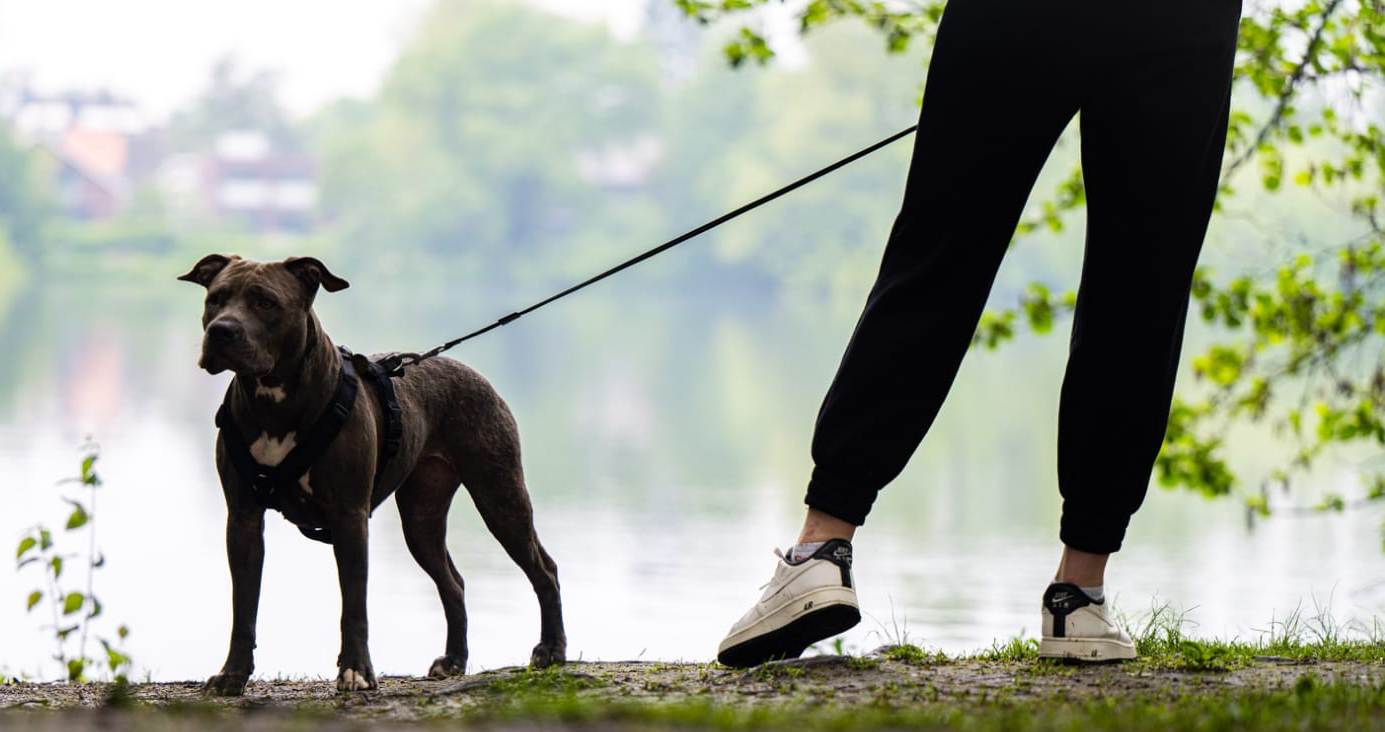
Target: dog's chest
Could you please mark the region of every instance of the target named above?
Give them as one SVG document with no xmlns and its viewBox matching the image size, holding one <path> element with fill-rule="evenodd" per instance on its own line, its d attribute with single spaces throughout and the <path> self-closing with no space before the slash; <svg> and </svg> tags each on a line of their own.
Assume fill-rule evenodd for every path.
<svg viewBox="0 0 1385 732">
<path fill-rule="evenodd" d="M 280 491 L 290 491 L 289 495 L 281 495 L 278 504 L 279 509 L 286 519 L 297 525 L 320 526 L 324 520 L 326 497 L 314 489 L 312 478 L 313 471 L 310 467 L 291 487 L 279 487 Z M 291 431 L 278 438 L 264 432 L 248 446 L 252 458 L 261 465 L 268 467 L 277 467 L 297 445 L 297 433 Z"/>
<path fill-rule="evenodd" d="M 280 438 L 276 438 L 263 431 L 249 447 L 249 451 L 256 462 L 267 467 L 277 467 L 297 445 L 297 433 L 290 431 Z M 313 495 L 310 469 L 303 474 L 297 482 L 298 488 L 305 494 L 309 496 Z"/>
</svg>

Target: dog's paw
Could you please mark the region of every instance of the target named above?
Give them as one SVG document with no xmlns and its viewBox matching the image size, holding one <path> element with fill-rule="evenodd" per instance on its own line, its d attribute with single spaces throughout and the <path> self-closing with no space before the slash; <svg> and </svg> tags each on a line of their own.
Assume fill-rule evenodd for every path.
<svg viewBox="0 0 1385 732">
<path fill-rule="evenodd" d="M 341 668 L 337 680 L 337 690 L 341 692 L 364 691 L 377 689 L 378 685 L 373 669 L 366 668 L 360 671 L 350 668 Z"/>
<path fill-rule="evenodd" d="M 543 668 L 563 664 L 566 659 L 565 643 L 545 643 L 541 642 L 532 650 L 530 665 L 534 668 Z"/>
<path fill-rule="evenodd" d="M 241 696 L 248 682 L 249 675 L 223 672 L 210 677 L 203 686 L 203 691 L 214 696 Z"/>
<path fill-rule="evenodd" d="M 428 671 L 427 676 L 431 678 L 442 678 L 465 674 L 466 658 L 457 656 L 443 655 L 434 660 Z"/>
</svg>

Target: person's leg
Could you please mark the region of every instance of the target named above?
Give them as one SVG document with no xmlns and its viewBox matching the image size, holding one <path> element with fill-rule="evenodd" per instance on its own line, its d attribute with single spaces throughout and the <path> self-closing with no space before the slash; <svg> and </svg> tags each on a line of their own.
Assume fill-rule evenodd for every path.
<svg viewBox="0 0 1385 732">
<path fill-rule="evenodd" d="M 1135 644 L 1109 617 L 1104 600 L 1104 572 L 1109 555 L 1120 548 L 1129 520 L 1143 500 L 1166 426 L 1182 341 L 1192 277 L 1214 201 L 1225 140 L 1236 29 L 1234 5 L 1218 2 L 1199 6 L 1158 8 L 1171 25 L 1143 24 L 1158 39 L 1186 39 L 1183 46 L 1099 54 L 1091 98 L 1083 102 L 1081 114 L 1082 152 L 1088 211 L 1087 245 L 1060 405 L 1059 430 L 1059 485 L 1064 500 L 1060 536 L 1065 548 L 1054 580 L 1043 596 L 1041 656 L 1096 661 L 1134 658 Z"/>
<path fill-rule="evenodd" d="M 944 14 L 931 60 L 904 203 L 884 253 L 880 273 L 819 416 L 812 449 L 816 465 L 806 501 L 811 509 L 797 547 L 781 561 L 758 603 L 734 624 L 717 651 L 719 661 L 741 667 L 801 654 L 807 646 L 848 629 L 861 619 L 852 578 L 851 532 L 864 520 L 878 490 L 898 474 L 935 416 L 972 337 L 995 274 L 1034 181 L 1051 148 L 1077 108 L 1077 93 L 1062 82 L 1070 67 L 1057 47 L 1065 25 L 1047 9 L 1015 0 L 951 0 Z"/>
<path fill-rule="evenodd" d="M 1107 90 L 1084 105 L 1081 114 L 1082 152 L 1088 211 L 1087 244 L 1060 404 L 1058 448 L 1059 484 L 1064 501 L 1060 537 L 1065 546 L 1092 554 L 1108 554 L 1119 550 L 1130 517 L 1142 503 L 1165 430 L 1179 360 L 1192 277 L 1213 205 L 1225 142 L 1234 41 L 1234 25 L 1222 44 L 1195 49 L 1170 49 L 1160 55 L 1127 60 L 1109 70 Z"/>
<path fill-rule="evenodd" d="M 1072 64 L 1064 47 L 1065 23 L 1052 8 L 994 0 L 954 0 L 944 13 L 928 75 L 906 191 L 875 282 L 818 416 L 812 449 L 815 465 L 806 496 L 811 522 L 825 515 L 839 520 L 838 529 L 862 524 L 879 490 L 899 474 L 935 418 L 974 335 L 997 270 L 1040 169 L 1077 108 L 1078 90 L 1069 80 Z M 818 535 L 805 525 L 804 537 L 835 538 Z"/>
</svg>

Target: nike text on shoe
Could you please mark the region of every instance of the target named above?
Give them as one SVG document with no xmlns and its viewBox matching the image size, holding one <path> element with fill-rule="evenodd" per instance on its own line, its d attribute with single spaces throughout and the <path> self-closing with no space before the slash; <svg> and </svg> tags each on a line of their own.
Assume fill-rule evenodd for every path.
<svg viewBox="0 0 1385 732">
<path fill-rule="evenodd" d="M 842 540 L 830 540 L 811 556 L 795 564 L 781 554 L 774 575 L 757 604 L 735 623 L 718 648 L 718 662 L 731 667 L 751 667 L 768 661 L 798 657 L 812 644 L 843 632 L 860 622 L 860 614 L 851 572 L 852 550 L 850 543 Z"/>
<path fill-rule="evenodd" d="M 1040 658 L 1068 659 L 1087 662 L 1101 662 L 1133 659 L 1136 655 L 1134 644 L 1128 636 L 1110 620 L 1104 600 L 1094 600 L 1076 585 L 1069 583 L 1052 583 L 1043 595 L 1042 614 L 1042 638 L 1039 651 Z"/>
</svg>

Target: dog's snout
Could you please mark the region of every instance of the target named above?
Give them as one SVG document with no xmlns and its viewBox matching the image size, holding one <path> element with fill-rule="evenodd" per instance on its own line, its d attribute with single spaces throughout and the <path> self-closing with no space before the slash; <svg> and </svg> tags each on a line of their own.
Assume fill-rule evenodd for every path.
<svg viewBox="0 0 1385 732">
<path fill-rule="evenodd" d="M 240 325 L 232 321 L 218 320 L 208 325 L 206 329 L 206 335 L 211 342 L 220 345 L 232 344 L 240 341 L 244 336 L 244 332 Z"/>
</svg>

